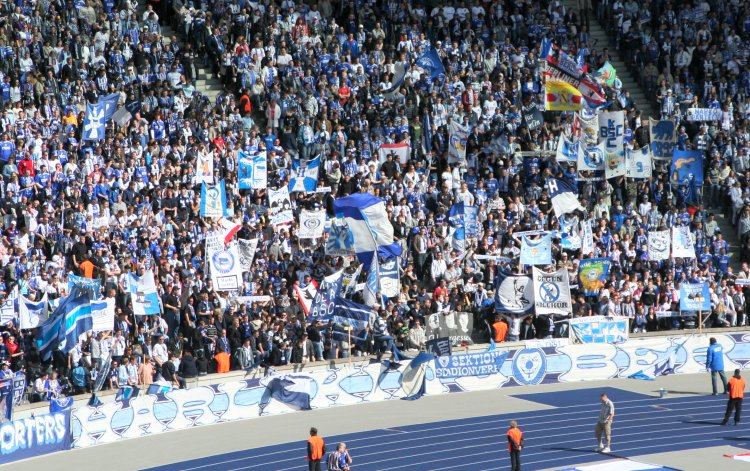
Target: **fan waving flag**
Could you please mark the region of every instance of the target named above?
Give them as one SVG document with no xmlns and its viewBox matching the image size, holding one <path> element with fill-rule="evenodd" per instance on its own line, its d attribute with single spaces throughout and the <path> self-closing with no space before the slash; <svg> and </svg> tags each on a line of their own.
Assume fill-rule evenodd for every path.
<svg viewBox="0 0 750 471">
<path fill-rule="evenodd" d="M 577 192 L 574 186 L 569 183 L 559 179 L 553 178 L 548 178 L 546 182 L 547 189 L 552 203 L 555 214 L 559 217 L 564 214 L 579 210 L 583 211 L 584 209 L 578 200 Z"/>
<path fill-rule="evenodd" d="M 289 192 L 311 192 L 315 191 L 317 187 L 320 164 L 320 156 L 319 156 L 304 163 L 300 160 L 294 160 L 292 175 L 289 182 Z"/>
<path fill-rule="evenodd" d="M 429 75 L 432 80 L 436 79 L 445 74 L 445 69 L 435 48 L 431 48 L 425 52 L 416 60 L 416 65 L 425 70 Z"/>
<path fill-rule="evenodd" d="M 357 193 L 334 201 L 334 210 L 337 216 L 345 221 L 351 235 L 352 248 L 356 254 L 360 262 L 369 267 L 371 263 L 373 255 L 376 254 L 386 259 L 401 256 L 401 246 L 394 239 L 394 230 L 388 218 L 383 200 L 369 193 Z"/>
<path fill-rule="evenodd" d="M 77 343 L 80 336 L 93 328 L 93 323 L 91 311 L 89 293 L 76 285 L 71 292 L 52 314 L 40 327 L 36 336 L 37 347 L 43 360 L 51 358 L 53 352 L 60 344 L 64 354 L 70 351 Z"/>
<path fill-rule="evenodd" d="M 581 92 L 569 83 L 553 81 L 548 80 L 545 85 L 546 98 L 544 107 L 548 110 L 564 111 L 568 110 L 573 111 L 581 109 L 581 102 L 582 96 Z"/>
<path fill-rule="evenodd" d="M 106 103 L 96 103 L 98 104 L 87 103 L 82 136 L 83 141 L 99 141 L 104 139 L 106 128 L 105 120 L 106 116 Z"/>
</svg>

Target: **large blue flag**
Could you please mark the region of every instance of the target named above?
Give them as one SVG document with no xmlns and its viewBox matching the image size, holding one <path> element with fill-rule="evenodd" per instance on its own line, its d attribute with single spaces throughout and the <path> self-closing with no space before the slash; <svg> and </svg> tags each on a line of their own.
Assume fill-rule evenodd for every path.
<svg viewBox="0 0 750 471">
<path fill-rule="evenodd" d="M 401 256 L 401 246 L 394 239 L 394 231 L 387 214 L 383 200 L 369 193 L 356 193 L 334 201 L 334 210 L 337 217 L 345 221 L 351 235 L 352 248 L 356 254 L 360 262 L 369 268 L 374 253 L 386 259 Z"/>
<path fill-rule="evenodd" d="M 304 163 L 299 159 L 295 159 L 293 162 L 293 169 L 289 183 L 289 192 L 312 192 L 316 190 L 318 182 L 320 163 L 320 156 L 319 156 Z"/>
<path fill-rule="evenodd" d="M 553 207 L 555 214 L 559 217 L 564 214 L 572 212 L 576 210 L 584 210 L 578 199 L 576 188 L 566 181 L 555 178 L 547 178 L 546 185 Z"/>
<path fill-rule="evenodd" d="M 269 390 L 272 398 L 281 402 L 295 407 L 301 410 L 311 410 L 311 399 L 313 392 L 314 383 L 313 379 L 307 376 L 297 375 L 287 375 L 282 377 L 273 378 L 268 385 Z"/>
<path fill-rule="evenodd" d="M 423 69 L 429 74 L 431 79 L 436 79 L 445 74 L 445 69 L 439 56 L 435 48 L 431 48 L 426 51 L 417 59 L 416 64 Z"/>
<path fill-rule="evenodd" d="M 77 344 L 79 336 L 93 328 L 93 322 L 90 305 L 90 296 L 88 292 L 76 285 L 73 290 L 40 327 L 36 336 L 38 349 L 43 360 L 48 360 L 57 346 L 61 344 L 61 348 L 65 354 Z"/>
<path fill-rule="evenodd" d="M 367 329 L 371 315 L 374 315 L 374 311 L 369 307 L 349 300 L 341 297 L 337 297 L 335 302 L 333 314 L 334 327 L 333 338 L 337 340 L 348 340 L 350 334 L 353 341 L 364 341 L 367 337 Z M 347 328 L 351 328 L 351 334 L 348 333 Z"/>
<path fill-rule="evenodd" d="M 104 106 L 104 117 L 106 122 L 110 121 L 117 110 L 117 106 L 119 101 L 120 96 L 119 92 L 98 97 L 99 98 L 97 104 Z"/>
<path fill-rule="evenodd" d="M 686 185 L 691 186 L 695 185 L 700 186 L 703 182 L 703 158 L 701 150 L 674 150 L 671 169 L 671 178 L 672 182 L 682 185 Z"/>
<path fill-rule="evenodd" d="M 106 126 L 105 122 L 106 118 L 106 105 L 103 103 L 99 103 L 95 104 L 87 103 L 86 108 L 82 138 L 85 141 L 99 141 L 104 139 L 106 130 Z"/>
</svg>

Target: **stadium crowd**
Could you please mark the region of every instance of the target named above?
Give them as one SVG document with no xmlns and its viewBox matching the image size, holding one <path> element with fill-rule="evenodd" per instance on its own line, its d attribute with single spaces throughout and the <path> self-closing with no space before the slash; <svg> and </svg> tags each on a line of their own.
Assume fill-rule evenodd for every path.
<svg viewBox="0 0 750 471">
<path fill-rule="evenodd" d="M 298 222 L 275 228 L 268 218 L 267 190 L 238 190 L 237 151 L 267 150 L 269 188 L 287 183 L 293 159 L 323 156 L 318 186 L 330 186 L 332 193 L 292 193 L 293 209 L 332 208 L 333 198 L 367 190 L 385 200 L 395 235 L 404 250 L 401 294 L 379 308 L 388 314 L 388 327 L 402 349 L 423 347 L 425 317 L 434 312 L 469 311 L 475 314 L 475 339 L 486 340 L 493 322 L 493 288 L 498 261 L 476 259 L 475 255 L 519 256 L 516 231 L 561 229 L 543 182 L 550 175 L 576 183 L 586 214 L 577 214 L 578 221 L 594 218 L 594 254 L 564 249 L 556 238 L 553 259 L 576 279 L 578 260 L 590 256 L 612 258 L 611 275 L 599 297 L 576 296 L 572 315 L 627 315 L 635 331 L 695 327 L 692 318 L 657 318 L 656 311 L 673 311 L 678 280 L 711 280 L 715 324 L 744 324 L 745 294 L 735 278 L 750 278 L 749 266 L 730 267 L 727 246 L 710 211 L 722 211 L 736 223 L 743 245 L 743 262 L 750 261 L 750 190 L 747 118 L 750 108 L 741 2 L 696 2 L 695 9 L 677 9 L 669 2 L 579 2 L 579 10 L 565 8 L 558 0 L 537 2 L 483 1 L 335 1 L 189 2 L 158 0 L 143 6 L 134 1 L 44 1 L 0 4 L 0 116 L 2 296 L 15 289 L 29 299 L 66 297 L 69 274 L 101 279 L 105 295 L 116 299 L 116 319 L 111 331 L 95 333 L 67 353 L 57 350 L 51 362 L 40 359 L 32 330 L 21 331 L 13 321 L 4 327 L 0 356 L 14 371 L 26 369 L 39 396 L 54 396 L 63 388 L 56 376 L 67 378 L 77 393 L 91 388 L 98 363 L 112 356 L 108 386 L 147 385 L 160 378 L 182 385 L 187 377 L 261 365 L 275 366 L 370 352 L 373 345 L 335 341 L 323 324 L 308 325 L 296 290 L 338 269 L 357 270 L 355 257 L 326 256 L 323 240 L 301 241 L 295 235 Z M 543 126 L 530 130 L 521 113 L 525 104 L 544 101 L 544 76 L 538 48 L 545 37 L 573 55 L 583 48 L 586 68 L 592 73 L 608 62 L 609 50 L 591 43 L 586 26 L 597 11 L 602 20 L 612 12 L 618 45 L 630 63 L 644 71 L 642 85 L 659 96 L 662 117 L 680 121 L 679 147 L 705 151 L 706 186 L 697 200 L 670 183 L 668 168 L 657 165 L 651 179 L 576 180 L 575 167 L 559 166 L 553 157 L 560 137 L 573 138 L 577 121 L 575 112 L 545 112 Z M 231 218 L 242 224 L 237 238 L 261 238 L 253 267 L 240 293 L 217 292 L 206 273 L 203 240 L 217 222 L 200 217 L 200 187 L 194 180 L 197 157 L 210 156 L 216 177 L 225 181 Z M 686 224 L 694 234 L 698 258 L 649 262 L 646 236 L 650 230 Z M 85 103 L 115 92 L 132 119 L 108 123 L 106 138 L 97 142 L 83 141 Z M 627 147 L 636 149 L 649 144 L 648 121 L 617 80 L 607 91 L 607 110 L 625 110 Z M 164 314 L 134 317 L 125 275 L 153 269 Z M 451 245 L 447 212 L 456 201 L 477 206 L 482 234 L 460 250 Z M 533 317 L 510 321 L 510 338 L 544 338 L 554 334 L 555 319 Z M 470 123 L 465 162 L 447 162 L 450 120 Z M 721 121 L 702 127 L 683 120 L 688 102 L 726 110 Z M 226 87 L 212 103 L 197 84 L 204 64 Z M 411 145 L 410 161 L 403 167 L 391 155 L 379 163 L 378 148 L 395 142 Z M 414 62 L 434 47 L 446 70 L 434 79 Z M 397 63 L 407 63 L 406 81 L 393 93 L 391 86 Z M 236 296 L 270 296 L 270 301 L 241 303 Z M 177 37 L 161 37 L 164 24 L 173 25 Z"/>
</svg>

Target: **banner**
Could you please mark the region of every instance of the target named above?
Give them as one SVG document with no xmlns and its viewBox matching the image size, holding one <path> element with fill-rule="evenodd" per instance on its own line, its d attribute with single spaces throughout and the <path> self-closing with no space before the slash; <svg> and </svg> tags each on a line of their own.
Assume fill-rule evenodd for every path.
<svg viewBox="0 0 750 471">
<path fill-rule="evenodd" d="M 535 310 L 537 315 L 544 314 L 550 314 L 569 315 L 572 311 L 572 305 L 568 270 L 563 268 L 552 273 L 547 273 L 534 267 L 533 270 Z"/>
<path fill-rule="evenodd" d="M 401 290 L 399 263 L 399 258 L 392 258 L 386 260 L 380 264 L 378 275 L 379 273 L 380 289 L 381 295 L 390 298 L 394 298 L 398 296 Z"/>
<path fill-rule="evenodd" d="M 435 374 L 436 378 L 451 378 L 471 376 L 485 376 L 500 373 L 503 364 L 508 356 L 508 352 L 494 351 L 489 351 L 481 353 L 435 357 Z"/>
<path fill-rule="evenodd" d="M 31 329 L 37 327 L 47 319 L 48 315 L 48 296 L 46 292 L 39 301 L 31 301 L 21 295 L 18 300 L 19 326 L 20 329 Z"/>
<path fill-rule="evenodd" d="M 532 240 L 525 236 L 521 236 L 520 263 L 523 265 L 550 265 L 552 262 L 552 255 L 551 251 L 552 245 L 552 239 L 551 234 L 545 234 L 536 240 Z"/>
<path fill-rule="evenodd" d="M 624 131 L 624 111 L 616 111 L 614 112 L 606 112 L 600 113 L 598 117 L 599 125 L 599 135 L 600 139 L 603 144 L 603 148 L 606 153 L 623 153 Z"/>
<path fill-rule="evenodd" d="M 523 120 L 530 131 L 538 129 L 543 126 L 543 112 L 540 105 L 534 101 L 531 101 L 528 105 L 523 105 L 522 110 Z"/>
<path fill-rule="evenodd" d="M 322 237 L 324 230 L 326 214 L 325 215 L 325 210 L 318 210 L 312 211 L 306 210 L 302 210 L 300 214 L 300 221 L 299 228 L 297 232 L 297 237 L 301 239 L 316 239 Z"/>
<path fill-rule="evenodd" d="M 709 287 L 707 282 L 700 283 L 680 283 L 680 311 L 701 311 L 710 312 L 712 308 Z"/>
<path fill-rule="evenodd" d="M 216 291 L 228 291 L 237 290 L 241 287 L 243 282 L 242 275 L 242 268 L 240 262 L 240 257 L 238 252 L 237 245 L 233 243 L 225 247 L 222 241 L 218 250 L 213 250 L 211 254 L 207 252 L 206 257 L 210 264 L 210 272 L 213 286 Z"/>
<path fill-rule="evenodd" d="M 577 169 L 579 172 L 588 171 L 598 171 L 605 170 L 606 150 L 603 142 L 593 147 L 589 147 L 582 152 L 578 152 L 577 157 Z"/>
<path fill-rule="evenodd" d="M 147 269 L 140 278 L 133 273 L 129 273 L 129 289 L 134 315 L 146 315 L 161 314 L 160 300 L 156 290 L 153 271 Z"/>
<path fill-rule="evenodd" d="M 571 162 L 577 163 L 579 156 L 579 150 L 582 151 L 581 142 L 579 141 L 575 142 L 567 140 L 564 136 L 560 135 L 556 151 L 556 156 L 555 158 L 558 163 Z"/>
<path fill-rule="evenodd" d="M 626 166 L 627 172 L 626 176 L 630 178 L 645 179 L 650 179 L 652 172 L 652 164 L 650 148 L 645 146 L 637 150 L 632 150 L 626 149 Z"/>
<path fill-rule="evenodd" d="M 339 271 L 324 278 L 317 290 L 312 300 L 308 315 L 308 322 L 312 322 L 316 320 L 326 321 L 330 319 L 334 314 L 335 303 L 341 291 L 343 275 L 343 270 Z"/>
<path fill-rule="evenodd" d="M 346 256 L 355 255 L 353 239 L 346 223 L 343 219 L 337 218 L 333 218 L 331 222 L 330 230 L 326 239 L 325 250 L 326 255 L 333 256 Z"/>
<path fill-rule="evenodd" d="M 585 296 L 598 296 L 608 276 L 609 269 L 611 265 L 611 260 L 607 258 L 596 258 L 592 259 L 584 259 L 579 264 L 579 283 L 580 289 Z"/>
<path fill-rule="evenodd" d="M 596 146 L 599 141 L 599 125 L 597 115 L 587 117 L 583 111 L 578 114 L 581 130 L 581 138 L 586 148 Z"/>
<path fill-rule="evenodd" d="M 269 215 L 271 223 L 275 226 L 291 224 L 294 219 L 291 202 L 289 195 L 289 190 L 287 187 L 283 187 L 277 190 L 271 189 L 268 190 L 269 200 Z"/>
<path fill-rule="evenodd" d="M 605 155 L 605 178 L 607 179 L 614 178 L 626 175 L 627 172 L 624 151 L 622 150 L 611 152 L 607 152 Z"/>
<path fill-rule="evenodd" d="M 74 286 L 79 286 L 88 291 L 92 299 L 98 299 L 102 297 L 101 289 L 102 283 L 100 279 L 92 279 L 70 274 L 67 275 L 68 281 L 68 293 L 70 293 Z"/>
<path fill-rule="evenodd" d="M 288 188 L 289 192 L 305 192 L 307 193 L 315 191 L 318 183 L 321 156 L 318 156 L 314 158 L 304 162 L 300 159 L 293 160 L 292 165 L 292 174 L 291 172 Z"/>
<path fill-rule="evenodd" d="M 113 331 L 115 324 L 115 298 L 105 298 L 100 301 L 92 301 L 91 304 L 92 322 L 93 326 L 92 328 L 93 332 Z"/>
<path fill-rule="evenodd" d="M 445 69 L 443 64 L 437 51 L 434 47 L 431 47 L 425 51 L 416 59 L 416 65 L 424 70 L 429 75 L 430 79 L 435 80 L 439 78 L 440 76 L 445 74 Z"/>
<path fill-rule="evenodd" d="M 259 153 L 255 155 L 251 155 L 240 151 L 239 154 L 238 165 L 239 189 L 263 189 L 267 188 L 267 155 L 265 151 Z"/>
<path fill-rule="evenodd" d="M 672 227 L 672 256 L 676 258 L 697 258 L 691 232 L 687 226 Z"/>
<path fill-rule="evenodd" d="M 560 245 L 563 250 L 575 251 L 581 249 L 582 241 L 580 234 L 580 224 L 578 216 L 572 216 L 564 215 L 559 218 L 560 226 L 560 233 L 555 237 L 561 237 Z"/>
<path fill-rule="evenodd" d="M 196 166 L 194 180 L 194 184 L 213 184 L 214 180 L 213 158 L 210 153 L 203 153 L 199 152 L 196 156 Z"/>
<path fill-rule="evenodd" d="M 617 74 L 616 70 L 609 62 L 605 62 L 605 64 L 595 73 L 595 77 L 601 82 L 605 83 L 608 87 L 613 87 L 617 78 Z"/>
<path fill-rule="evenodd" d="M 106 107 L 104 103 L 96 103 L 98 104 L 87 103 L 86 106 L 82 136 L 82 141 L 100 141 L 105 138 L 106 130 L 105 115 Z"/>
<path fill-rule="evenodd" d="M 578 341 L 585 344 L 597 343 L 615 344 L 625 342 L 629 339 L 629 319 L 625 317 L 588 316 L 569 319 L 571 336 Z"/>
<path fill-rule="evenodd" d="M 676 129 L 675 122 L 671 120 L 663 120 L 659 121 L 649 118 L 650 138 L 651 143 L 650 146 L 654 160 L 672 160 L 674 150 L 675 150 L 677 141 L 676 134 Z"/>
<path fill-rule="evenodd" d="M 664 231 L 650 231 L 648 234 L 648 253 L 650 261 L 655 261 L 668 260 L 670 256 L 670 232 L 666 230 Z"/>
<path fill-rule="evenodd" d="M 0 325 L 6 325 L 14 321 L 17 317 L 16 312 L 17 308 L 16 307 L 19 297 L 19 292 L 17 284 L 8 294 L 2 305 L 0 308 Z"/>
<path fill-rule="evenodd" d="M 425 351 L 431 354 L 435 357 L 449 356 L 452 354 L 451 349 L 451 343 L 449 337 L 442 337 L 431 339 L 426 341 L 425 346 Z"/>
<path fill-rule="evenodd" d="M 458 123 L 455 119 L 450 122 L 449 129 L 448 163 L 457 163 L 463 166 L 466 162 L 466 147 L 469 131 L 469 126 Z"/>
<path fill-rule="evenodd" d="M 0 464 L 7 464 L 18 460 L 37 457 L 46 454 L 70 449 L 71 445 L 70 423 L 71 411 L 43 414 L 4 423 L 0 426 L 0 434 L 2 438 L 2 445 L 0 449 Z"/>
<path fill-rule="evenodd" d="M 226 207 L 227 209 L 226 194 L 224 180 L 222 180 L 216 185 L 211 185 L 204 183 L 201 186 L 200 215 L 203 217 L 220 218 L 226 216 Z"/>
<path fill-rule="evenodd" d="M 696 121 L 700 122 L 713 121 L 721 121 L 723 113 L 721 109 L 715 108 L 688 108 L 687 113 L 687 121 Z"/>
<path fill-rule="evenodd" d="M 581 250 L 583 255 L 592 254 L 595 250 L 593 238 L 592 222 L 591 219 L 583 221 L 582 226 L 582 243 Z"/>
<path fill-rule="evenodd" d="M 534 296 L 533 283 L 531 277 L 527 275 L 516 275 L 506 274 L 499 271 L 496 277 L 495 304 L 496 311 L 518 314 L 530 314 L 534 305 Z"/>
<path fill-rule="evenodd" d="M 238 239 L 238 251 L 240 258 L 240 265 L 243 272 L 250 272 L 252 268 L 252 264 L 257 250 L 258 242 L 258 238 L 248 240 L 242 239 Z"/>
<path fill-rule="evenodd" d="M 389 144 L 385 143 L 380 146 L 378 150 L 378 159 L 381 164 L 387 160 L 387 156 L 392 154 L 395 156 L 393 161 L 403 166 L 407 165 L 411 156 L 411 147 L 405 143 L 401 143 Z"/>
<path fill-rule="evenodd" d="M 473 314 L 466 312 L 448 312 L 446 313 L 437 313 L 431 314 L 426 317 L 425 335 L 427 340 L 443 338 L 447 338 L 451 345 L 472 344 L 471 334 L 473 330 Z"/>
<path fill-rule="evenodd" d="M 547 80 L 545 83 L 545 109 L 556 111 L 576 111 L 581 109 L 582 94 L 578 89 L 569 83 Z"/>
<path fill-rule="evenodd" d="M 671 170 L 671 182 L 683 185 L 687 185 L 691 187 L 694 185 L 699 186 L 703 185 L 703 158 L 702 151 L 698 150 L 674 150 Z"/>
<path fill-rule="evenodd" d="M 472 206 L 464 205 L 463 218 L 464 229 L 465 237 L 479 237 L 481 230 L 478 221 L 478 210 L 477 206 Z"/>
</svg>

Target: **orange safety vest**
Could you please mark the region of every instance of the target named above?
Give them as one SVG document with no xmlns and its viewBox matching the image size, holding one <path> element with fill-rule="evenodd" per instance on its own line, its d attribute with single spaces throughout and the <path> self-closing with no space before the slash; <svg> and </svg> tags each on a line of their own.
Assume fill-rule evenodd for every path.
<svg viewBox="0 0 750 471">
<path fill-rule="evenodd" d="M 307 460 L 321 460 L 325 452 L 324 439 L 316 435 L 312 435 L 308 440 L 308 453 Z"/>
<path fill-rule="evenodd" d="M 495 342 L 504 342 L 508 329 L 508 324 L 501 321 L 499 321 L 493 324 L 493 328 L 495 329 L 495 339 L 494 337 Z"/>
<path fill-rule="evenodd" d="M 230 361 L 231 359 L 229 354 L 225 352 L 221 352 L 215 355 L 215 359 L 217 362 L 217 373 L 225 373 L 230 371 Z"/>
<path fill-rule="evenodd" d="M 518 446 L 522 446 L 522 439 L 523 435 L 522 431 L 518 428 L 510 428 L 507 433 L 507 436 L 513 439 Z M 509 452 L 514 450 L 513 449 L 512 445 L 509 439 L 508 444 L 508 448 Z"/>
<path fill-rule="evenodd" d="M 745 380 L 744 378 L 740 378 L 732 377 L 729 381 L 729 398 L 732 399 L 740 398 L 744 398 Z"/>
</svg>

